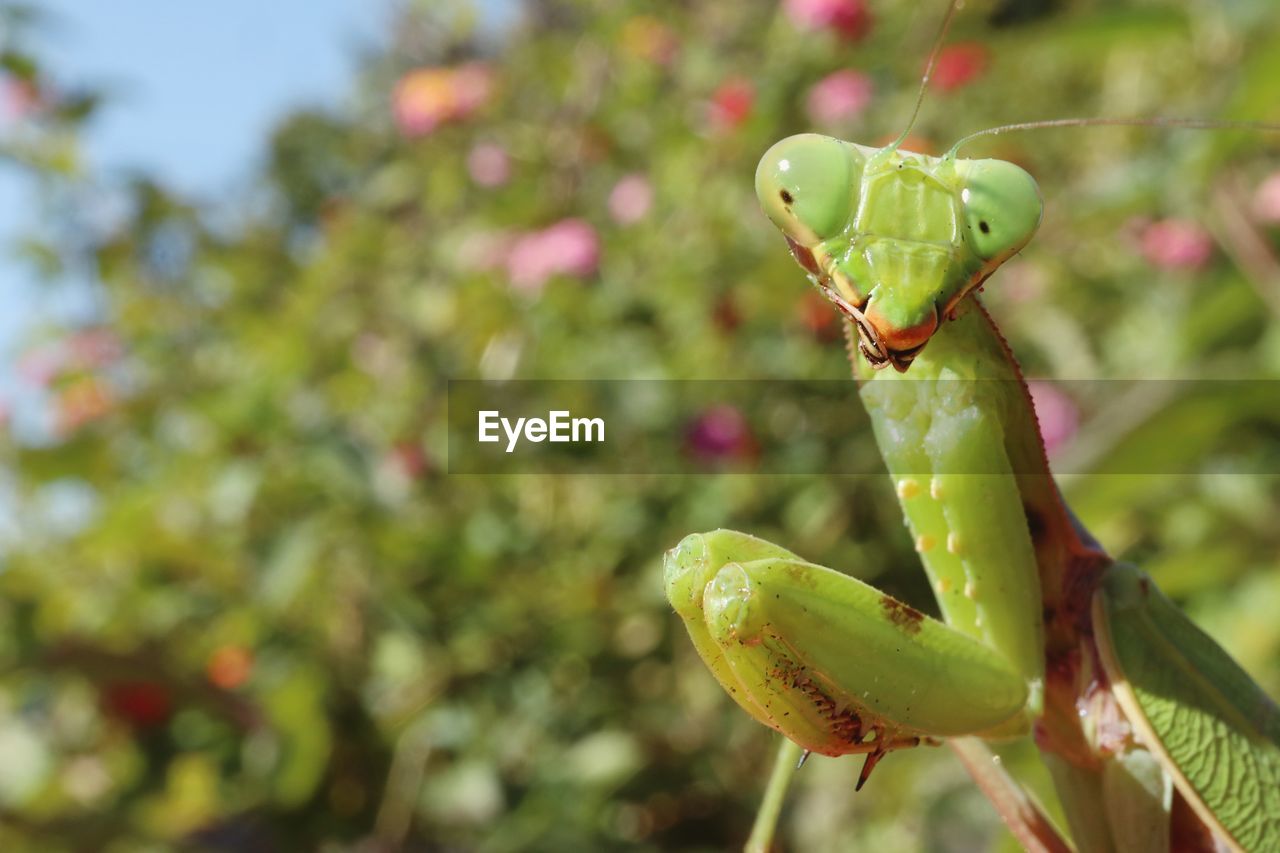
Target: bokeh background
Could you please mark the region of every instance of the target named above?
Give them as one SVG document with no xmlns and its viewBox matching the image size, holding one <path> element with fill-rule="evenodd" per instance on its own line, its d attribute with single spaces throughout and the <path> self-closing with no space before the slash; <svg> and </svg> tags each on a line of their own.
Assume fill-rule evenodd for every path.
<svg viewBox="0 0 1280 853">
<path fill-rule="evenodd" d="M 8 850 L 471 850 L 724 849 L 744 841 L 769 763 L 773 736 L 733 707 L 702 667 L 661 593 L 660 553 L 686 533 L 724 525 L 753 532 L 929 608 L 927 592 L 890 493 L 879 477 L 753 476 L 752 424 L 732 409 L 711 408 L 686 425 L 692 476 L 456 476 L 445 470 L 446 379 L 816 379 L 848 375 L 835 315 L 809 288 L 752 199 L 753 165 L 773 140 L 807 129 L 878 144 L 902 129 L 942 12 L 941 3 L 841 0 L 661 3 L 606 0 L 408 1 L 344 6 L 340 31 L 317 27 L 308 3 L 281 3 L 298 27 L 276 24 L 276 42 L 340 91 L 313 109 L 225 115 L 252 130 L 240 184 L 197 192 L 184 178 L 226 151 L 195 133 L 124 169 L 91 156 L 104 128 L 128 128 L 147 92 L 65 69 L 66 35 L 37 4 L 0 3 L 3 177 L 29 189 L 2 197 L 6 291 L 0 432 L 0 842 Z M 1280 378 L 1280 148 L 1273 134 L 1104 128 L 1037 132 L 981 141 L 970 152 L 1014 159 L 1037 175 L 1049 205 L 1039 239 L 990 283 L 984 297 L 1031 377 L 1054 460 L 1075 473 L 1063 485 L 1081 516 L 1113 553 L 1140 562 L 1275 695 L 1280 692 L 1279 403 L 1180 407 L 1168 384 L 1091 380 Z M 1280 13 L 1272 2 L 974 0 L 959 14 L 910 145 L 937 154 L 962 134 L 998 123 L 1078 115 L 1171 115 L 1280 121 Z M 782 824 L 783 849 L 1007 850 L 1012 844 L 946 749 L 892 755 L 855 797 L 859 760 L 813 759 L 802 771 Z M 201 116 L 201 79 L 255 74 L 267 90 L 299 69 L 261 53 L 209 52 L 173 125 Z M 1090 470 L 1158 452 L 1199 460 L 1200 475 L 1090 476 Z M 173 61 L 164 41 L 126 38 L 138 18 L 92 18 L 94 43 Z M 204 11 L 209 32 L 261 33 L 263 11 L 239 2 Z M 1250 441 L 1222 441 L 1224 425 L 1243 423 Z"/>
</svg>

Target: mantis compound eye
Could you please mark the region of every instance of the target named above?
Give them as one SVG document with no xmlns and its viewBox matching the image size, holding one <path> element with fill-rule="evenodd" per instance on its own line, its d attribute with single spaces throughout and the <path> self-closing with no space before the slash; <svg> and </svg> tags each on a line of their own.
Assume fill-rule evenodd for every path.
<svg viewBox="0 0 1280 853">
<path fill-rule="evenodd" d="M 993 264 L 1002 262 L 1020 250 L 1033 236 L 1041 221 L 1043 204 L 1037 184 L 1030 174 L 1014 164 L 998 160 L 984 159 L 958 162 L 957 169 L 964 181 L 961 196 L 964 215 L 964 239 L 978 257 Z"/>
<path fill-rule="evenodd" d="M 762 208 L 771 221 L 789 238 L 805 247 L 841 234 L 852 216 L 861 170 L 861 160 L 843 141 L 815 134 L 801 134 L 784 139 L 770 148 L 759 163 L 756 174 L 756 191 Z"/>
</svg>

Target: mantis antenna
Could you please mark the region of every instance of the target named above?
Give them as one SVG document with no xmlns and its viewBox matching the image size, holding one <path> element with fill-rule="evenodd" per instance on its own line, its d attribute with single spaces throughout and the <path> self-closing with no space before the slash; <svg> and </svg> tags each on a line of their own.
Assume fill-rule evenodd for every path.
<svg viewBox="0 0 1280 853">
<path fill-rule="evenodd" d="M 1229 129 L 1268 132 L 1280 132 L 1280 124 L 1262 122 L 1166 117 L 1109 118 L 1103 117 L 1084 117 L 1044 120 L 1009 124 L 981 130 L 963 137 L 951 148 L 946 157 L 954 158 L 960 148 L 975 139 L 986 136 L 995 136 L 1010 132 L 1050 128 L 1109 126 L 1161 127 L 1204 130 L 1213 129 Z"/>
<path fill-rule="evenodd" d="M 917 94 L 914 106 L 907 125 L 898 137 L 887 147 L 887 151 L 894 151 L 904 142 L 913 127 L 922 106 L 936 63 L 940 51 L 944 43 L 955 15 L 963 4 L 963 0 L 951 0 L 934 41 Z"/>
</svg>

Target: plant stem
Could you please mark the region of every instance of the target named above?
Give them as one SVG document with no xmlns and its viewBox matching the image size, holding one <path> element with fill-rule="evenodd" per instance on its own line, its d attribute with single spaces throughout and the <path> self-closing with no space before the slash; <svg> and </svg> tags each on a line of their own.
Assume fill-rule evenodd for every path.
<svg viewBox="0 0 1280 853">
<path fill-rule="evenodd" d="M 770 848 L 780 813 L 790 781 L 796 770 L 803 751 L 801 747 L 785 737 L 782 737 L 770 778 L 745 849 L 746 853 L 766 853 Z"/>
</svg>

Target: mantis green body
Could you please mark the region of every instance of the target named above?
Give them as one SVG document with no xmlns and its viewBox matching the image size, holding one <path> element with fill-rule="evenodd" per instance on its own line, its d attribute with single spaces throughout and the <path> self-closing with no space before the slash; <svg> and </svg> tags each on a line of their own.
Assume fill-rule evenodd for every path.
<svg viewBox="0 0 1280 853">
<path fill-rule="evenodd" d="M 1162 597 L 1148 578 L 1132 567 L 1113 563 L 1071 516 L 1049 472 L 1030 399 L 1012 354 L 972 292 L 1033 236 L 1041 217 L 1041 200 L 1033 178 L 1009 162 L 926 156 L 803 134 L 778 143 L 763 157 L 755 180 L 761 204 L 813 281 L 845 313 L 858 389 L 944 620 L 936 621 L 862 583 L 748 535 L 725 530 L 689 536 L 666 556 L 667 593 L 705 663 L 739 705 L 804 749 L 830 755 L 867 754 L 860 785 L 888 751 L 970 735 L 992 740 L 1035 732 L 1080 850 L 1168 850 L 1178 801 L 1190 806 L 1200 826 L 1188 849 L 1280 850 L 1280 711 L 1232 660 Z M 1019 840 L 1036 849 L 1068 849 L 1047 821 L 1000 808 Z M 1001 784 L 974 775 L 998 804 Z"/>
</svg>

